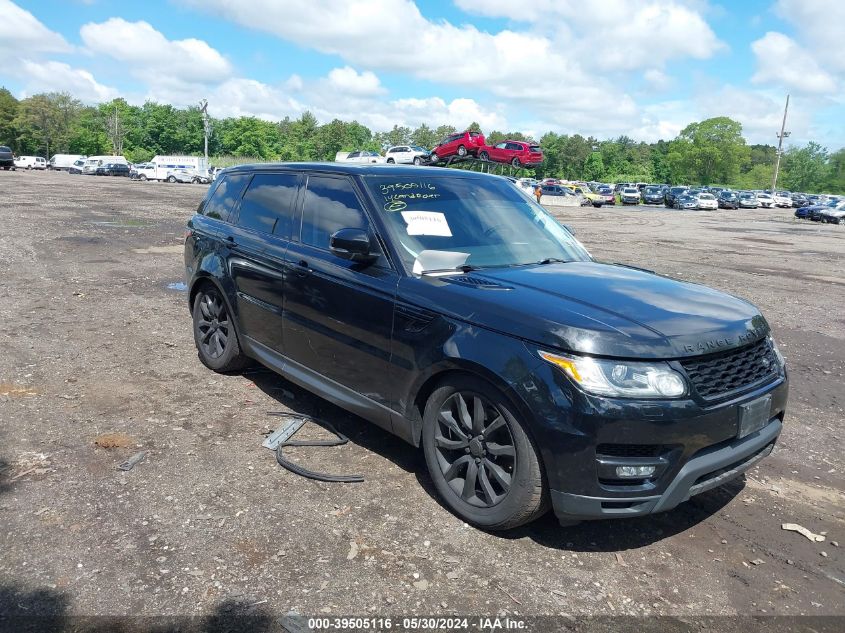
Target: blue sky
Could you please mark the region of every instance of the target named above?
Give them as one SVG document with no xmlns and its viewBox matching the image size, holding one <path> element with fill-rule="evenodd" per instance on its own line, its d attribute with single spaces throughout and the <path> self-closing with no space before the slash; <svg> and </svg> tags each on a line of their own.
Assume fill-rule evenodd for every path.
<svg viewBox="0 0 845 633">
<path fill-rule="evenodd" d="M 423 123 L 463 126 L 477 120 L 484 130 L 522 131 L 539 137 L 548 130 L 607 138 L 625 134 L 639 140 L 671 139 L 689 122 L 726 114 L 742 122 L 748 141 L 775 143 L 786 93 L 790 93 L 789 142 L 801 144 L 813 139 L 834 150 L 845 145 L 845 60 L 838 45 L 845 12 L 842 0 L 751 0 L 719 3 L 705 0 L 533 0 L 527 4 L 504 0 L 247 0 L 148 0 L 141 2 L 98 0 L 0 0 L 0 83 L 20 97 L 48 90 L 68 91 L 90 104 L 120 96 L 136 104 L 150 99 L 185 107 L 207 97 L 213 116 L 254 115 L 274 121 L 309 109 L 322 121 L 353 118 L 376 130 Z"/>
</svg>

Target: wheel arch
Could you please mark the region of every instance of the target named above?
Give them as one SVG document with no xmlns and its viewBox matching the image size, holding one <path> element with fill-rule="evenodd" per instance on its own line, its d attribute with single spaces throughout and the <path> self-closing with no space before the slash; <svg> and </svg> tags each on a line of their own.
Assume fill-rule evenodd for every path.
<svg viewBox="0 0 845 633">
<path fill-rule="evenodd" d="M 188 299 L 189 310 L 193 316 L 193 308 L 196 297 L 202 288 L 210 286 L 217 290 L 222 297 L 230 317 L 232 326 L 235 332 L 241 350 L 243 350 L 241 343 L 241 336 L 237 312 L 233 310 L 233 307 L 228 294 L 218 278 L 207 271 L 203 270 L 199 270 L 190 286 Z"/>
</svg>

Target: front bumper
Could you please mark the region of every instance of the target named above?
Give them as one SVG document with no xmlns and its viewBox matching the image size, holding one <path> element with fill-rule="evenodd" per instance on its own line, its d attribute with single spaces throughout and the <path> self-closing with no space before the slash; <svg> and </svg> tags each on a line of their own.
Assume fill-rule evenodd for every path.
<svg viewBox="0 0 845 633">
<path fill-rule="evenodd" d="M 691 497 L 724 484 L 745 472 L 771 453 L 782 429 L 782 422 L 775 417 L 763 428 L 750 436 L 698 453 L 683 466 L 662 494 L 655 496 L 611 497 L 592 497 L 551 490 L 551 500 L 556 516 L 563 521 L 641 516 L 671 510 Z"/>
</svg>

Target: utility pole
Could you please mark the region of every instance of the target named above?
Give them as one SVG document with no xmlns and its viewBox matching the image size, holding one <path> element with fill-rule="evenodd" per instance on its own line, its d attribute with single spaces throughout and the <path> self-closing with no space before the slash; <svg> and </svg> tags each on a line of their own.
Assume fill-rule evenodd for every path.
<svg viewBox="0 0 845 633">
<path fill-rule="evenodd" d="M 208 168 L 208 140 L 210 133 L 211 127 L 207 109 L 208 107 L 208 102 L 206 99 L 202 99 L 199 103 L 203 118 L 204 134 L 204 154 L 206 169 Z"/>
<path fill-rule="evenodd" d="M 787 95 L 782 124 L 780 132 L 777 136 L 779 140 L 776 156 L 776 162 L 773 175 L 772 194 L 774 195 L 778 178 L 779 166 L 782 153 L 783 138 L 790 136 L 790 132 L 785 131 L 785 127 L 789 102 L 789 95 Z"/>
</svg>

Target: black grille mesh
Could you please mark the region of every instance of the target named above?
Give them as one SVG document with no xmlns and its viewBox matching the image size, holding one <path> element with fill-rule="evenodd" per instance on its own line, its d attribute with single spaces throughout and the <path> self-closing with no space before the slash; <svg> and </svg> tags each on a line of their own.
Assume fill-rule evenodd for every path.
<svg viewBox="0 0 845 633">
<path fill-rule="evenodd" d="M 596 449 L 596 453 L 600 455 L 615 457 L 655 457 L 661 454 L 666 448 L 662 445 L 621 444 L 599 444 Z"/>
<path fill-rule="evenodd" d="M 710 400 L 717 399 L 724 395 L 769 379 L 774 379 L 778 373 L 778 363 L 774 353 L 767 339 L 763 339 L 758 342 L 739 349 L 698 358 L 680 361 L 697 392 L 702 398 Z"/>
</svg>

